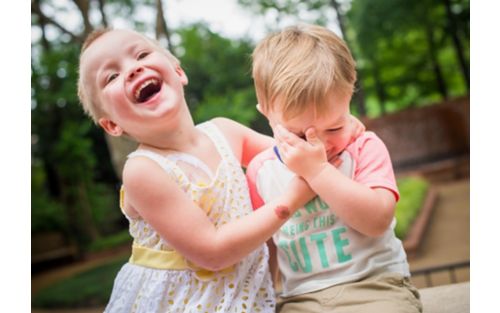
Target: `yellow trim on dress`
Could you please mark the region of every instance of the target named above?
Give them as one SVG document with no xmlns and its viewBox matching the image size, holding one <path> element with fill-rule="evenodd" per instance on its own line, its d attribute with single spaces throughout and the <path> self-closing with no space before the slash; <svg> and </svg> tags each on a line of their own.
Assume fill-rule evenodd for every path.
<svg viewBox="0 0 500 313">
<path fill-rule="evenodd" d="M 156 269 L 179 270 L 185 270 L 189 269 L 194 271 L 197 278 L 202 281 L 207 281 L 213 279 L 217 273 L 226 274 L 234 271 L 234 266 L 227 267 L 221 270 L 216 272 L 201 268 L 188 260 L 175 250 L 157 250 L 133 244 L 132 249 L 132 254 L 129 260 L 130 263 Z"/>
<path fill-rule="evenodd" d="M 122 211 L 124 210 L 124 198 L 125 196 L 124 191 L 124 187 L 125 186 L 121 185 L 119 193 L 119 206 Z"/>
<path fill-rule="evenodd" d="M 150 268 L 166 270 L 193 270 L 197 278 L 202 281 L 207 281 L 213 279 L 217 273 L 222 274 L 227 274 L 232 272 L 235 270 L 235 266 L 230 266 L 218 271 L 212 271 L 202 268 L 191 262 L 175 250 L 157 250 L 134 244 L 132 247 L 132 253 L 129 262 L 138 265 Z M 215 201 L 212 197 L 204 195 L 200 201 L 200 205 L 208 215 L 212 206 Z M 122 184 L 119 194 L 119 205 L 123 212 L 124 209 L 124 200 L 125 194 L 124 187 Z M 195 183 L 200 187 L 206 187 L 207 183 L 202 182 Z"/>
</svg>

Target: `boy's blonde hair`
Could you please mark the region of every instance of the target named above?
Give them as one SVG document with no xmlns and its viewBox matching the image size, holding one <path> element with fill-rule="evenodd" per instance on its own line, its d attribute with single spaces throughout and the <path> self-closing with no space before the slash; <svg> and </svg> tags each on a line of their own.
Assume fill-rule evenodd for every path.
<svg viewBox="0 0 500 313">
<path fill-rule="evenodd" d="M 318 114 L 325 112 L 329 105 L 328 97 L 332 92 L 344 95 L 352 96 L 356 79 L 355 62 L 345 42 L 331 31 L 323 27 L 306 24 L 301 24 L 294 26 L 288 27 L 281 31 L 268 36 L 259 43 L 253 53 L 253 69 L 252 73 L 255 85 L 257 97 L 263 112 L 280 110 L 285 118 L 291 118 L 302 113 L 312 105 Z M 276 101 L 280 101 L 280 107 L 276 107 Z"/>
<path fill-rule="evenodd" d="M 78 96 L 83 108 L 85 113 L 97 124 L 100 117 L 102 117 L 104 113 L 101 106 L 98 102 L 96 98 L 91 95 L 95 93 L 84 83 L 81 71 L 79 71 L 78 83 L 77 84 Z M 93 42 L 103 35 L 114 30 L 111 28 L 101 28 L 93 31 L 87 36 L 84 42 L 80 51 L 79 62 L 81 66 L 82 55 Z M 180 65 L 180 61 L 172 54 L 167 49 L 163 48 L 159 42 L 141 34 L 137 33 L 138 34 L 165 52 L 174 64 Z"/>
</svg>

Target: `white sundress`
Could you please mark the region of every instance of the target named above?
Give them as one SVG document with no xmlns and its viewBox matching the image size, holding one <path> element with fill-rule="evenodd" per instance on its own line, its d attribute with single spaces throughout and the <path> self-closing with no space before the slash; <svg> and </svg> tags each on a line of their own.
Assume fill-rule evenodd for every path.
<svg viewBox="0 0 500 313">
<path fill-rule="evenodd" d="M 201 278 L 196 271 L 191 269 L 175 270 L 146 267 L 128 262 L 121 268 L 115 280 L 111 296 L 105 311 L 110 313 L 119 312 L 145 312 L 149 313 L 174 312 L 275 312 L 275 296 L 269 271 L 267 246 L 263 244 L 228 271 L 215 272 L 210 278 Z M 248 214 L 252 211 L 246 179 L 240 166 L 223 135 L 213 123 L 206 122 L 197 126 L 201 130 L 210 138 L 216 147 L 221 159 L 217 172 L 212 175 L 209 168 L 201 161 L 195 157 L 184 153 L 177 153 L 165 156 L 146 150 L 137 150 L 127 157 L 144 156 L 156 161 L 204 211 L 213 223 L 217 227 Z M 130 223 L 129 231 L 134 240 L 134 245 L 158 251 L 168 251 L 172 249 L 167 241 L 159 236 L 147 222 L 140 218 L 127 218 Z M 197 183 L 192 176 L 181 169 L 180 163 L 204 171 L 211 180 L 208 184 Z"/>
</svg>

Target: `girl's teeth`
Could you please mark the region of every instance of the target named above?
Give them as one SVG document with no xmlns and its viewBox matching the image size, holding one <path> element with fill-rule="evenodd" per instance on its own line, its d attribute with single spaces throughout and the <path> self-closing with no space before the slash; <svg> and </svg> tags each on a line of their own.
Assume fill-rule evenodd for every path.
<svg viewBox="0 0 500 313">
<path fill-rule="evenodd" d="M 154 79 L 149 79 L 141 84 L 141 85 L 137 90 L 136 88 L 135 94 L 135 98 L 138 99 L 139 99 L 141 91 L 144 88 L 151 83 L 156 83 L 156 80 Z"/>
</svg>

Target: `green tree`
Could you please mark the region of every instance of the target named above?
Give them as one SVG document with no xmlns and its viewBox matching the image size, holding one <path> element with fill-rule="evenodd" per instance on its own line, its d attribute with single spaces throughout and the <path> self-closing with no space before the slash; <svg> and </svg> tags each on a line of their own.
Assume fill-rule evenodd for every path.
<svg viewBox="0 0 500 313">
<path fill-rule="evenodd" d="M 305 2 L 294 0 L 261 0 L 255 1 L 239 0 L 240 3 L 257 14 L 275 18 L 271 20 L 274 25 L 271 29 L 284 26 L 282 21 L 288 18 L 325 25 L 335 19 L 357 62 L 358 78 L 361 87 L 353 99 L 355 111 L 362 115 L 366 111 L 369 116 L 375 116 L 419 104 L 439 101 L 446 98 L 467 93 L 469 84 L 468 58 L 469 36 L 469 0 L 441 0 L 437 1 L 425 0 L 314 0 Z"/>
<path fill-rule="evenodd" d="M 274 1 L 264 0 L 255 1 L 249 0 L 237 0 L 240 4 L 248 8 L 257 14 L 265 15 L 271 13 L 276 16 L 274 26 L 268 28 L 274 30 L 281 25 L 280 20 L 290 19 L 323 25 L 325 26 L 330 23 L 336 23 L 340 31 L 341 35 L 351 49 L 356 59 L 355 51 L 352 48 L 354 44 L 347 35 L 349 26 L 349 22 L 346 18 L 346 13 L 350 7 L 350 0 L 313 0 L 309 1 L 287 0 L 278 0 Z M 352 99 L 356 113 L 362 116 L 366 115 L 366 104 L 362 73 L 358 71 L 358 78 L 356 82 L 355 91 Z M 333 19 L 331 12 L 335 16 Z"/>
<path fill-rule="evenodd" d="M 253 44 L 249 39 L 231 40 L 214 33 L 204 24 L 198 23 L 176 31 L 180 38 L 180 49 L 176 52 L 189 79 L 189 83 L 186 89 L 186 97 L 196 123 L 218 116 L 223 116 L 234 119 L 249 126 L 256 119 L 257 113 L 255 108 L 256 102 L 251 74 L 251 61 L 250 56 L 253 49 Z"/>
<path fill-rule="evenodd" d="M 47 0 L 33 0 L 31 8 L 33 38 L 31 67 L 32 71 L 32 171 L 32 217 L 37 220 L 32 223 L 32 233 L 50 230 L 57 230 L 66 233 L 82 247 L 95 240 L 103 233 L 113 231 L 113 227 L 124 222 L 117 209 L 117 179 L 110 165 L 110 157 L 103 134 L 94 127 L 89 119 L 84 116 L 76 95 L 77 65 L 80 46 L 84 37 L 95 27 L 107 26 L 109 19 L 104 12 L 109 12 L 131 14 L 136 7 L 133 1 L 92 1 L 80 0 L 68 1 L 64 4 Z M 81 27 L 70 27 L 64 24 L 65 16 L 73 12 L 81 16 Z M 101 16 L 101 21 L 95 25 L 90 20 L 90 16 L 97 14 Z"/>
<path fill-rule="evenodd" d="M 449 24 L 443 1 L 417 0 L 385 0 L 375 1 L 357 0 L 352 2 L 352 9 L 347 14 L 352 26 L 351 36 L 357 42 L 358 60 L 362 64 L 361 71 L 369 77 L 366 81 L 367 92 L 373 95 L 369 105 L 372 114 L 400 109 L 409 105 L 435 101 L 467 92 L 468 79 L 464 79 L 464 85 L 459 82 L 459 68 L 455 60 L 450 56 L 453 52 L 449 34 Z M 378 111 L 372 104 L 377 101 L 379 105 Z M 469 5 L 461 1 L 463 10 Z M 374 95 L 377 100 L 373 102 Z"/>
<path fill-rule="evenodd" d="M 197 24 L 178 29 L 170 29 L 167 25 L 162 1 L 102 0 L 98 1 L 68 0 L 65 6 L 57 7 L 58 2 L 47 0 L 33 0 L 32 5 L 32 28 L 35 34 L 32 46 L 32 217 L 37 220 L 32 223 L 32 233 L 50 230 L 63 231 L 72 237 L 83 247 L 103 234 L 114 232 L 126 223 L 118 208 L 117 190 L 119 185 L 118 176 L 126 155 L 133 145 L 129 142 L 107 137 L 85 117 L 77 99 L 76 90 L 78 55 L 83 38 L 94 28 L 112 25 L 117 19 L 128 20 L 129 26 L 149 35 L 156 35 L 159 42 L 179 56 L 189 78 L 189 84 L 186 89 L 186 96 L 196 123 L 217 116 L 225 116 L 249 125 L 257 120 L 256 102 L 250 71 L 250 54 L 254 46 L 249 39 L 231 40 L 214 33 L 206 25 Z M 81 24 L 73 29 L 63 23 L 65 15 L 72 13 L 81 16 Z M 139 20 L 134 13 L 139 10 L 151 12 L 151 20 Z M 176 44 L 172 45 L 171 38 L 176 38 Z"/>
</svg>

